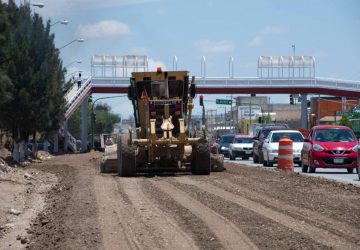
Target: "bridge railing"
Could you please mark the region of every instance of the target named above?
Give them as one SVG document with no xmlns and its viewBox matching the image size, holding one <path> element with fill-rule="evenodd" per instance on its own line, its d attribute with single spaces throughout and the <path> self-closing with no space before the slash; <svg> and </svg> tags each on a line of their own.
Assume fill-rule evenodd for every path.
<svg viewBox="0 0 360 250">
<path fill-rule="evenodd" d="M 67 120 L 70 116 L 82 102 L 91 90 L 91 79 L 93 78 L 89 77 L 91 78 L 86 79 L 84 83 L 82 84 L 81 88 L 72 93 L 70 97 L 69 95 L 69 100 L 67 104 L 67 108 L 65 113 L 65 117 Z"/>
<path fill-rule="evenodd" d="M 282 87 L 290 88 L 294 87 L 299 88 L 322 88 L 360 92 L 360 81 L 353 81 L 325 78 L 271 78 L 249 77 L 196 77 L 196 82 L 199 87 L 214 88 L 240 88 L 259 87 L 263 88 Z M 66 119 L 70 116 L 86 97 L 90 91 L 92 87 L 127 87 L 129 84 L 129 77 L 93 77 L 86 79 L 79 91 L 76 84 L 74 84 L 66 96 L 68 107 L 66 113 Z"/>
<path fill-rule="evenodd" d="M 278 79 L 274 78 L 236 78 L 214 77 L 208 77 L 206 78 L 196 78 L 196 83 L 197 81 L 198 86 L 205 86 L 210 88 L 213 87 L 237 87 L 239 88 L 244 87 L 248 88 L 249 86 L 260 87 L 280 87 L 282 86 L 287 87 L 295 85 L 301 87 L 307 87 L 316 85 L 316 80 L 313 78 L 296 78 L 286 79 L 282 78 Z"/>
</svg>

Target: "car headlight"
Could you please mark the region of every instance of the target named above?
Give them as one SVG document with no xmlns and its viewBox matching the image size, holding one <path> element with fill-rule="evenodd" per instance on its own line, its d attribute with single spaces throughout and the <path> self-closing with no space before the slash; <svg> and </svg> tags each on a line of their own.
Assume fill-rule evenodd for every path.
<svg viewBox="0 0 360 250">
<path fill-rule="evenodd" d="M 228 148 L 224 146 L 223 147 L 222 145 L 221 150 L 228 150 Z"/>
<path fill-rule="evenodd" d="M 323 147 L 317 144 L 314 144 L 313 147 L 314 150 L 317 151 L 322 151 L 325 149 Z"/>
<path fill-rule="evenodd" d="M 359 144 L 355 145 L 352 149 L 353 151 L 358 152 L 359 148 Z"/>
<path fill-rule="evenodd" d="M 274 149 L 269 151 L 272 153 L 278 153 L 278 149 Z"/>
</svg>

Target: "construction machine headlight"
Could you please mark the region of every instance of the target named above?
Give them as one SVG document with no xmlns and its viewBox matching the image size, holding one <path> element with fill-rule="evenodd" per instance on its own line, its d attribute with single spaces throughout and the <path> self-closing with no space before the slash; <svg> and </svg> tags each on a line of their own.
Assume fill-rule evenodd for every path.
<svg viewBox="0 0 360 250">
<path fill-rule="evenodd" d="M 314 150 L 317 151 L 322 151 L 325 149 L 323 147 L 318 144 L 314 144 L 313 147 Z"/>
</svg>

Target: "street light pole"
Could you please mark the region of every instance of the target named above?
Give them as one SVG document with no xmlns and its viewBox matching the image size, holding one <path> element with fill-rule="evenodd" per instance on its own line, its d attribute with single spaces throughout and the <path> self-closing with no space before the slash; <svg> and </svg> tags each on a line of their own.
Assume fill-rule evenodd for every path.
<svg viewBox="0 0 360 250">
<path fill-rule="evenodd" d="M 56 22 L 51 24 L 50 27 L 51 27 L 59 23 L 65 25 L 66 25 L 70 22 L 69 21 L 64 19 L 65 20 L 60 20 Z"/>
<path fill-rule="evenodd" d="M 293 53 L 293 57 L 295 57 L 295 44 L 292 45 Z"/>
<path fill-rule="evenodd" d="M 292 45 L 293 53 L 293 79 L 295 76 L 295 44 Z"/>
<path fill-rule="evenodd" d="M 46 6 L 42 3 L 34 3 L 30 5 L 40 8 L 44 8 L 42 7 Z"/>
<path fill-rule="evenodd" d="M 94 108 L 95 104 L 98 100 L 114 98 L 123 97 L 127 97 L 127 95 L 121 95 L 117 96 L 105 97 L 97 98 L 97 99 L 93 101 L 91 108 L 91 124 L 90 122 L 91 128 L 91 149 L 95 148 L 94 147 L 94 119 L 93 121 L 94 113 Z"/>
<path fill-rule="evenodd" d="M 82 38 L 77 38 L 79 39 L 75 39 L 68 43 L 58 49 L 59 50 L 63 49 L 64 48 L 74 42 L 82 42 L 86 41 Z"/>
</svg>

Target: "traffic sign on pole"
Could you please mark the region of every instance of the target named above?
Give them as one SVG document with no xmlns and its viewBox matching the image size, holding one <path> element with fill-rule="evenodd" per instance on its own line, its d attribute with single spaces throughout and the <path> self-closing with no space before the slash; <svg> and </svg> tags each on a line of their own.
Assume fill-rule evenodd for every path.
<svg viewBox="0 0 360 250">
<path fill-rule="evenodd" d="M 226 99 L 216 99 L 216 104 L 227 105 L 232 105 L 232 100 Z"/>
</svg>

